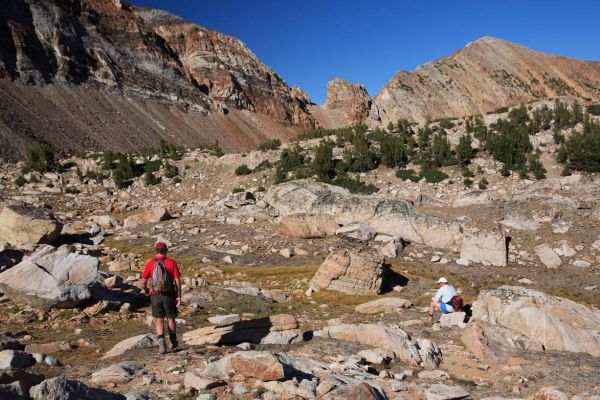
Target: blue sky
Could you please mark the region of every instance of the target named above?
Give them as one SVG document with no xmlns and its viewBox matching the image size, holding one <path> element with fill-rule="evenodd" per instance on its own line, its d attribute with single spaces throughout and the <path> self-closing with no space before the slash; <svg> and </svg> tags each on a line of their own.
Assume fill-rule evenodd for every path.
<svg viewBox="0 0 600 400">
<path fill-rule="evenodd" d="M 360 0 L 305 0 L 299 1 L 277 0 L 130 0 L 135 5 L 164 9 L 196 23 L 239 38 L 246 43 L 261 60 L 276 71 L 290 86 L 299 85 L 318 103 L 325 102 L 327 81 L 340 76 L 350 81 L 364 83 L 373 97 L 398 70 L 411 70 L 424 63 L 452 53 L 471 41 L 483 36 L 492 36 L 519 43 L 536 50 L 583 59 L 600 61 L 600 0 L 471 0 L 370 1 Z"/>
</svg>

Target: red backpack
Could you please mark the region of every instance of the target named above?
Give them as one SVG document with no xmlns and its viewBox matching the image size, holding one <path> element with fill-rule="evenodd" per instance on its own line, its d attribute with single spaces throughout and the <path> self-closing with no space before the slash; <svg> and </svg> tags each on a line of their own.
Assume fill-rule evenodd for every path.
<svg viewBox="0 0 600 400">
<path fill-rule="evenodd" d="M 460 312 L 463 310 L 463 306 L 464 304 L 462 299 L 460 296 L 456 295 L 457 296 L 453 296 L 447 304 L 453 307 L 455 312 Z"/>
</svg>

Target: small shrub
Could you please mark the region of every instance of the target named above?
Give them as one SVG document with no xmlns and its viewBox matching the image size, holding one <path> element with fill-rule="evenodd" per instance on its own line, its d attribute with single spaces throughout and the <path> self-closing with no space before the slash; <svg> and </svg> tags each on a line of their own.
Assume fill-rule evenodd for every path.
<svg viewBox="0 0 600 400">
<path fill-rule="evenodd" d="M 450 129 L 454 127 L 455 127 L 455 125 L 450 118 L 444 118 L 440 120 L 439 125 L 441 128 L 446 129 Z"/>
<path fill-rule="evenodd" d="M 560 144 L 564 143 L 565 139 L 565 137 L 562 133 L 558 132 L 554 132 L 553 135 L 553 139 L 556 144 Z"/>
<path fill-rule="evenodd" d="M 441 171 L 436 169 L 427 169 L 421 172 L 421 177 L 426 179 L 426 182 L 431 183 L 438 183 L 443 181 L 449 178 L 449 175 L 448 175 Z"/>
<path fill-rule="evenodd" d="M 79 182 L 83 182 L 84 178 L 84 176 L 82 172 L 78 166 L 75 173 L 77 178 L 78 178 Z"/>
<path fill-rule="evenodd" d="M 264 192 L 267 190 L 262 186 L 260 186 L 257 188 L 257 192 Z"/>
<path fill-rule="evenodd" d="M 486 190 L 488 186 L 489 182 L 487 181 L 485 177 L 482 177 L 479 182 L 478 185 L 479 189 L 482 190 Z"/>
<path fill-rule="evenodd" d="M 164 175 L 166 178 L 170 178 L 171 179 L 176 177 L 179 173 L 179 171 L 177 167 L 167 162 L 166 161 L 163 165 L 165 170 Z"/>
<path fill-rule="evenodd" d="M 474 181 L 469 178 L 464 178 L 463 181 L 464 186 L 468 188 L 472 187 L 473 183 L 473 182 Z"/>
<path fill-rule="evenodd" d="M 97 184 L 102 184 L 104 180 L 109 178 L 110 177 L 106 174 L 102 173 L 99 173 L 95 175 L 95 178 L 94 178 Z"/>
<path fill-rule="evenodd" d="M 30 149 L 27 153 L 27 167 L 29 171 L 48 172 L 58 172 L 62 169 L 60 165 L 55 159 L 54 151 L 50 145 L 47 144 L 43 144 L 38 147 L 34 149 Z"/>
<path fill-rule="evenodd" d="M 274 150 L 278 149 L 281 145 L 281 141 L 278 139 L 272 139 L 261 143 L 258 148 L 263 151 L 270 150 Z"/>
<path fill-rule="evenodd" d="M 505 177 L 507 177 L 511 175 L 511 172 L 509 167 L 508 164 L 504 164 L 500 171 L 500 174 Z"/>
<path fill-rule="evenodd" d="M 354 179 L 347 175 L 341 175 L 332 180 L 331 184 L 338 186 L 348 189 L 352 193 L 373 194 L 380 190 L 372 184 L 366 184 L 360 180 Z"/>
<path fill-rule="evenodd" d="M 524 180 L 529 178 L 527 169 L 525 168 L 523 168 L 518 171 L 519 177 L 522 180 Z"/>
<path fill-rule="evenodd" d="M 600 116 L 600 104 L 593 104 L 589 106 L 586 109 L 588 113 L 593 115 L 596 116 Z"/>
<path fill-rule="evenodd" d="M 245 192 L 245 189 L 240 187 L 237 187 L 232 190 L 232 193 L 238 193 Z"/>
<path fill-rule="evenodd" d="M 564 176 L 568 176 L 572 175 L 571 171 L 568 165 L 565 165 L 563 168 L 561 175 Z"/>
<path fill-rule="evenodd" d="M 529 170 L 534 176 L 536 180 L 544 179 L 546 176 L 546 170 L 543 166 L 541 162 L 536 158 L 531 158 L 529 161 Z"/>
<path fill-rule="evenodd" d="M 19 175 L 16 179 L 15 182 L 16 186 L 20 187 L 24 186 L 27 182 L 23 175 Z"/>
<path fill-rule="evenodd" d="M 78 188 L 71 186 L 65 188 L 65 193 L 70 194 L 79 194 L 80 192 L 80 190 Z"/>
<path fill-rule="evenodd" d="M 252 171 L 246 164 L 242 164 L 235 169 L 235 174 L 239 176 L 242 175 L 248 175 L 252 173 Z"/>
<path fill-rule="evenodd" d="M 144 172 L 149 173 L 154 173 L 159 171 L 163 163 L 162 160 L 156 160 L 152 161 L 146 160 L 144 163 Z"/>
<path fill-rule="evenodd" d="M 182 180 L 181 179 L 179 176 L 175 176 L 173 179 L 173 183 L 181 183 Z"/>
<path fill-rule="evenodd" d="M 474 173 L 467 167 L 463 167 L 461 172 L 463 177 L 467 178 L 474 177 Z"/>
<path fill-rule="evenodd" d="M 160 177 L 156 177 L 153 172 L 146 172 L 145 174 L 144 181 L 147 186 L 153 186 L 159 184 L 161 181 Z"/>
<path fill-rule="evenodd" d="M 420 177 L 416 175 L 415 171 L 412 169 L 399 169 L 396 173 L 396 177 L 400 179 L 406 180 L 410 180 L 414 182 L 418 182 L 421 178 Z"/>
<path fill-rule="evenodd" d="M 273 167 L 273 164 L 268 160 L 264 160 L 255 167 L 252 172 L 258 172 L 269 169 Z"/>
<path fill-rule="evenodd" d="M 480 166 L 482 165 L 478 165 L 476 170 L 478 174 L 482 174 L 484 172 L 482 167 Z"/>
<path fill-rule="evenodd" d="M 210 154 L 218 158 L 224 155 L 224 152 L 217 141 L 213 144 L 207 144 L 199 146 L 199 149 L 204 151 L 208 151 L 209 153 Z"/>
</svg>

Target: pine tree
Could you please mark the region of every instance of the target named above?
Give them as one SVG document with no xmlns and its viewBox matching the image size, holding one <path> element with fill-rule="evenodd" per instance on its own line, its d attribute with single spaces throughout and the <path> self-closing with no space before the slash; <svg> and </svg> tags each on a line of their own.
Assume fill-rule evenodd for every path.
<svg viewBox="0 0 600 400">
<path fill-rule="evenodd" d="M 333 158 L 333 143 L 325 140 L 326 141 L 321 141 L 316 151 L 315 157 L 311 165 L 312 173 L 316 175 L 319 180 L 323 182 L 330 182 L 335 176 L 335 164 Z"/>
<path fill-rule="evenodd" d="M 458 161 L 461 166 L 468 165 L 471 159 L 473 158 L 474 152 L 471 145 L 472 141 L 471 133 L 467 133 L 466 135 L 462 135 L 459 139 L 459 143 L 456 148 L 456 157 Z"/>
<path fill-rule="evenodd" d="M 450 160 L 452 155 L 451 150 L 451 146 L 446 133 L 443 129 L 435 134 L 433 138 L 432 152 L 433 156 L 433 165 L 437 167 L 441 167 L 450 164 Z"/>
</svg>

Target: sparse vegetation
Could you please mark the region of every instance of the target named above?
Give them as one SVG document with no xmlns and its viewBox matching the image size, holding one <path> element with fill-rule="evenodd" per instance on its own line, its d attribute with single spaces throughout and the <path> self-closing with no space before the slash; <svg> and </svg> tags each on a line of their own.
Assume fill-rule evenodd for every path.
<svg viewBox="0 0 600 400">
<path fill-rule="evenodd" d="M 586 110 L 589 114 L 596 116 L 600 116 L 600 104 L 592 104 L 587 107 Z"/>
<path fill-rule="evenodd" d="M 488 186 L 489 183 L 485 177 L 482 177 L 479 182 L 478 184 L 478 188 L 481 190 L 486 190 Z"/>
<path fill-rule="evenodd" d="M 161 181 L 160 177 L 156 177 L 153 172 L 146 171 L 144 178 L 144 183 L 148 186 L 153 186 L 159 184 Z"/>
<path fill-rule="evenodd" d="M 19 175 L 16 179 L 15 181 L 15 185 L 18 187 L 20 187 L 24 186 L 27 182 L 23 175 Z"/>
<path fill-rule="evenodd" d="M 235 169 L 235 174 L 239 176 L 242 175 L 248 175 L 252 173 L 252 171 L 246 164 L 242 164 Z"/>
<path fill-rule="evenodd" d="M 60 164 L 56 161 L 53 148 L 47 144 L 42 144 L 36 148 L 30 149 L 27 153 L 27 161 L 26 172 L 35 171 L 44 173 L 47 172 L 60 172 L 62 169 Z"/>
<path fill-rule="evenodd" d="M 278 149 L 281 145 L 281 141 L 278 139 L 272 139 L 261 143 L 258 148 L 263 151 L 268 150 L 274 150 Z"/>
<path fill-rule="evenodd" d="M 179 172 L 178 168 L 176 166 L 169 163 L 165 160 L 163 163 L 164 171 L 164 175 L 165 177 L 170 179 L 174 178 L 178 176 Z"/>
<path fill-rule="evenodd" d="M 65 193 L 70 194 L 79 194 L 80 192 L 80 190 L 76 187 L 72 186 L 70 186 L 65 188 Z"/>
</svg>

